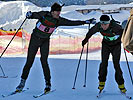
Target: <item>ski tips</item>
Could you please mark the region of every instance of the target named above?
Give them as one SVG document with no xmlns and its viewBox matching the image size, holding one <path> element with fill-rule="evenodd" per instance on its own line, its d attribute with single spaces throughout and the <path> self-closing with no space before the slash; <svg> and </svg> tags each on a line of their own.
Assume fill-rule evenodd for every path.
<svg viewBox="0 0 133 100">
<path fill-rule="evenodd" d="M 4 98 L 6 96 L 4 95 L 0 95 Z"/>
</svg>

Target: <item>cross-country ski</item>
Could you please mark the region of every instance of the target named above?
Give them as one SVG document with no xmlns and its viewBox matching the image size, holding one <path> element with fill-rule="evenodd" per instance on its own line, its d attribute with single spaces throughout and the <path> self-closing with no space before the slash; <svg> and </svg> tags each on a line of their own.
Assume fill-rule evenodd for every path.
<svg viewBox="0 0 133 100">
<path fill-rule="evenodd" d="M 2 95 L 3 98 L 11 96 L 16 94 L 25 92 L 26 91 L 30 89 L 28 88 L 27 88 L 23 90 L 18 92 L 19 91 L 14 91 L 8 94 L 3 95 L 5 94 Z"/>
<path fill-rule="evenodd" d="M 104 96 L 105 91 L 103 90 L 101 91 L 99 91 L 98 95 L 95 97 L 100 98 L 103 94 Z"/>
<path fill-rule="evenodd" d="M 0 78 L 17 78 L 17 75 L 13 76 L 0 76 Z"/>
<path fill-rule="evenodd" d="M 132 99 L 133 98 L 125 93 L 120 93 L 128 99 Z"/>
<path fill-rule="evenodd" d="M 55 89 L 53 90 L 52 90 L 46 93 L 43 92 L 43 93 L 37 95 L 33 95 L 34 98 L 38 98 L 51 93 L 57 90 Z"/>
</svg>

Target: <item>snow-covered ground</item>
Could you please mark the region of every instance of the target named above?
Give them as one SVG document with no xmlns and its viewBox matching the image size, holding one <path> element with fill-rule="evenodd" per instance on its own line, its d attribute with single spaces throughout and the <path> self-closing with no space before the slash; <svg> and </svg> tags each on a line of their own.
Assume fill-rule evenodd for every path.
<svg viewBox="0 0 133 100">
<path fill-rule="evenodd" d="M 38 7 L 31 3 L 26 1 L 11 1 L 9 2 L 1 2 L 0 5 L 0 23 L 0 27 L 2 27 L 6 30 L 13 29 L 18 29 L 20 25 L 25 18 L 26 12 L 29 11 L 33 11 L 31 12 L 44 10 L 46 11 L 50 11 L 50 7 L 46 7 L 42 8 Z M 124 4 L 116 5 L 118 4 L 114 4 L 112 5 L 86 5 L 82 6 L 84 5 L 77 6 L 79 5 L 64 6 L 62 9 L 61 16 L 72 20 L 86 20 L 94 17 L 95 19 L 96 17 L 98 23 L 99 19 L 99 18 L 102 14 L 102 12 L 97 11 L 93 11 L 85 15 L 82 14 L 74 10 L 85 9 L 99 9 L 104 10 L 108 9 L 112 10 L 117 9 L 121 7 L 130 6 L 130 7 L 133 6 L 133 4 L 129 4 L 125 5 Z M 79 33 L 79 29 L 80 30 L 86 29 L 86 32 L 84 31 L 80 31 L 81 33 L 79 34 L 86 34 L 87 30 L 88 32 L 88 25 L 82 25 L 82 26 L 64 27 L 60 27 L 58 28 L 60 31 L 64 29 L 64 28 L 67 29 L 73 32 L 67 32 L 68 34 Z M 115 19 L 121 22 L 128 18 L 129 14 L 129 11 L 123 10 L 118 13 L 112 14 L 114 18 Z M 35 24 L 37 20 L 29 20 L 31 19 L 27 20 L 23 26 L 23 29 L 30 33 L 32 33 L 32 30 L 35 26 Z M 71 30 L 75 30 L 75 32 L 74 32 Z M 56 32 L 53 34 L 57 34 Z M 65 32 L 67 31 L 65 30 L 64 30 Z"/>
<path fill-rule="evenodd" d="M 85 60 L 81 60 L 81 62 L 80 66 L 76 83 L 75 90 L 72 90 L 75 75 L 78 62 L 78 59 L 69 59 L 70 55 L 67 59 L 67 57 L 63 58 L 49 58 L 49 63 L 51 71 L 52 79 L 52 89 L 56 89 L 56 91 L 40 98 L 37 99 L 40 100 L 89 100 L 97 100 L 96 96 L 98 92 L 98 72 L 100 61 L 101 60 L 88 60 L 87 81 L 86 87 L 83 87 L 84 83 L 84 80 Z M 19 75 L 17 76 L 19 77 L 15 78 L 0 79 L 0 94 L 7 94 L 14 90 L 15 90 L 15 88 L 18 84 L 19 83 L 22 71 L 24 65 L 26 60 L 25 57 L 17 57 L 11 58 L 13 57 L 6 57 L 8 58 L 4 58 L 0 59 L 1 60 L 1 64 L 7 76 L 12 76 Z M 2 98 L 0 95 L 0 100 L 25 100 L 23 99 L 30 100 L 34 100 L 33 96 L 42 92 L 45 86 L 43 74 L 40 62 L 40 58 L 37 57 L 33 65 L 28 78 L 26 84 L 25 88 L 30 88 L 29 90 L 23 93 L 12 96 L 6 98 Z M 111 61 L 109 61 L 108 68 L 108 74 L 105 89 L 106 92 L 104 94 L 101 98 L 101 100 L 126 100 L 128 99 L 123 96 L 122 96 L 115 81 L 114 74 L 114 70 L 113 65 Z M 133 87 L 130 78 L 127 66 L 125 61 L 121 61 L 120 63 L 125 81 L 125 85 L 128 91 L 127 92 L 128 95 L 133 96 Z M 129 62 L 131 71 L 133 74 L 133 62 L 131 61 Z M 0 74 L 2 75 L 1 71 Z"/>
<path fill-rule="evenodd" d="M 72 90 L 75 75 L 78 62 L 80 55 L 81 54 L 76 54 L 54 55 L 50 55 L 49 58 L 49 63 L 51 71 L 52 81 L 52 89 L 57 89 L 55 90 L 57 91 L 47 95 L 37 99 L 40 100 L 97 100 L 96 96 L 98 92 L 98 72 L 100 61 L 100 51 L 95 52 L 89 53 L 88 61 L 87 80 L 87 86 L 85 89 L 83 86 L 84 82 L 85 58 L 85 54 L 83 55 L 80 66 L 76 84 L 76 89 Z M 39 57 L 36 57 L 35 61 L 32 68 L 31 69 L 29 76 L 26 83 L 26 87 L 30 88 L 29 90 L 21 94 L 17 94 L 13 96 L 6 98 L 2 98 L 1 94 L 7 94 L 14 90 L 15 90 L 15 88 L 18 84 L 19 83 L 22 71 L 24 65 L 26 60 L 26 56 L 24 55 L 16 55 L 13 57 L 4 57 L 0 58 L 0 64 L 4 70 L 5 74 L 8 76 L 13 76 L 18 75 L 18 77 L 16 78 L 10 78 L 4 79 L 0 78 L 0 100 L 34 100 L 33 95 L 38 94 L 42 92 L 45 86 L 44 79 Z M 7 30 L 11 28 L 15 28 L 17 29 L 24 19 L 25 17 L 25 13 L 30 10 L 32 11 L 49 10 L 51 9 L 49 7 L 43 8 L 36 7 L 36 6 L 26 1 L 18 1 L 16 2 L 0 2 L 0 27 L 2 27 Z M 96 5 L 88 6 L 73 6 L 75 5 L 71 6 L 63 7 L 63 12 L 62 10 L 61 16 L 71 19 L 75 20 L 79 19 L 82 20 L 86 20 L 95 17 L 99 22 L 99 17 L 100 17 L 102 13 L 94 11 L 86 15 L 83 15 L 75 11 L 75 9 L 79 9 L 83 7 L 86 8 L 95 8 L 106 9 L 117 8 L 121 5 L 110 5 L 100 6 Z M 115 81 L 114 75 L 115 71 L 114 72 L 113 64 L 110 56 L 110 60 L 108 66 L 108 73 L 106 85 L 105 90 L 106 91 L 102 97 L 101 96 L 101 100 L 127 100 L 125 97 L 120 94 L 118 87 Z M 125 85 L 128 91 L 127 92 L 128 95 L 133 96 L 133 87 L 130 78 L 127 66 L 125 59 L 125 56 L 122 48 L 122 54 L 120 63 L 125 81 Z M 82 25 L 84 26 L 64 27 L 59 27 L 58 30 L 61 30 L 57 33 L 55 32 L 54 36 L 59 34 L 66 35 L 59 32 L 62 31 L 62 30 L 67 34 L 75 35 L 84 35 L 86 34 L 88 26 L 86 25 Z M 124 10 L 119 13 L 115 14 L 113 14 L 113 17 L 117 20 L 121 22 L 126 19 L 127 19 L 129 15 L 129 11 Z M 27 20 L 23 28 L 30 33 L 31 33 L 32 30 L 35 24 L 36 20 Z M 128 58 L 131 71 L 132 75 L 133 73 L 133 62 L 132 55 L 127 53 Z M 2 75 L 1 69 L 0 71 L 0 75 Z M 74 31 L 72 30 L 77 29 Z M 78 34 L 80 31 L 80 34 Z"/>
</svg>

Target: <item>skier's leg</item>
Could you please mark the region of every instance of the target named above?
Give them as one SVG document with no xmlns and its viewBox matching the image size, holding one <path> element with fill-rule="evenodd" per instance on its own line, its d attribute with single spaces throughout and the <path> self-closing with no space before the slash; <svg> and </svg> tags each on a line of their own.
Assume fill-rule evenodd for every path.
<svg viewBox="0 0 133 100">
<path fill-rule="evenodd" d="M 106 79 L 107 73 L 108 60 L 109 58 L 110 50 L 109 50 L 107 45 L 103 43 L 102 44 L 102 48 L 101 52 L 102 56 L 101 54 L 102 58 L 102 59 L 99 70 L 99 76 L 98 77 L 99 81 L 99 85 L 98 89 L 102 90 L 104 87 Z"/>
<path fill-rule="evenodd" d="M 33 35 L 32 34 L 31 39 L 29 45 L 28 51 L 26 64 L 25 64 L 21 78 L 26 80 L 28 76 L 30 69 L 31 68 L 35 58 L 35 56 L 37 52 L 39 47 L 39 42 L 41 42 L 37 39 L 39 38 L 37 37 Z"/>
<path fill-rule="evenodd" d="M 41 58 L 40 58 L 43 70 L 45 80 L 46 84 L 45 92 L 50 91 L 51 87 L 51 80 L 50 82 L 51 78 L 50 71 L 47 59 L 48 59 L 49 51 L 49 39 L 48 39 L 44 41 L 43 45 L 41 45 L 40 50 L 41 54 Z"/>
<path fill-rule="evenodd" d="M 35 44 L 39 44 L 35 41 L 38 41 L 35 39 L 37 38 L 32 35 L 31 38 L 28 50 L 28 54 L 26 63 L 23 69 L 23 70 L 20 83 L 16 88 L 17 91 L 22 91 L 23 87 L 24 88 L 26 80 L 28 76 L 29 72 L 34 60 L 36 54 L 38 49 L 38 46 Z"/>
<path fill-rule="evenodd" d="M 118 86 L 122 92 L 126 92 L 126 90 L 124 86 L 124 82 L 122 70 L 121 70 L 119 62 L 120 62 L 121 49 L 121 45 L 119 44 L 113 48 L 112 56 L 113 58 L 113 62 L 115 70 L 115 79 L 118 84 Z"/>
</svg>

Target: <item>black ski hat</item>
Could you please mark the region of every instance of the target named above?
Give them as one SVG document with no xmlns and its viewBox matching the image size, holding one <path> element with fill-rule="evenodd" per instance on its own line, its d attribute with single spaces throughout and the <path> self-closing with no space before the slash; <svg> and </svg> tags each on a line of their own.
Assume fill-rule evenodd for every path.
<svg viewBox="0 0 133 100">
<path fill-rule="evenodd" d="M 61 11 L 63 5 L 64 7 L 64 3 L 62 6 L 60 4 L 56 3 L 54 3 L 51 7 L 51 11 Z"/>
<path fill-rule="evenodd" d="M 110 17 L 107 15 L 102 15 L 100 18 L 100 23 L 103 24 L 109 24 L 110 22 Z"/>
</svg>

